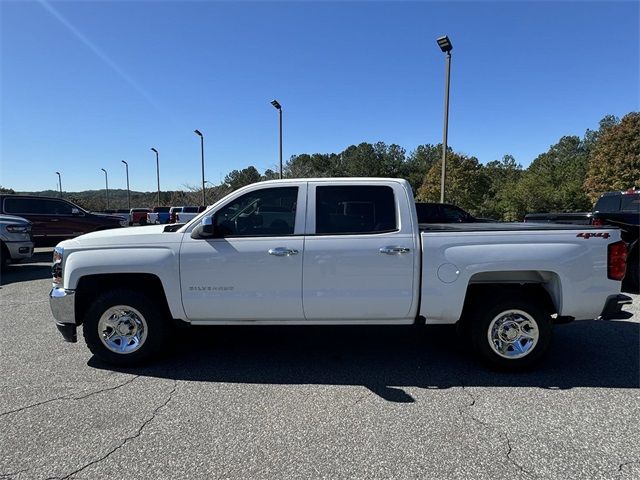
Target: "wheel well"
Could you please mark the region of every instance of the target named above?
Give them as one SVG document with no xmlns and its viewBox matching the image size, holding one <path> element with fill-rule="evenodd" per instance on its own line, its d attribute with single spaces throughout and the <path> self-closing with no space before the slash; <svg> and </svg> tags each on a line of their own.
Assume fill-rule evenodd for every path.
<svg viewBox="0 0 640 480">
<path fill-rule="evenodd" d="M 462 318 L 468 318 L 465 314 L 478 302 L 486 301 L 487 298 L 495 298 L 496 294 L 503 296 L 525 295 L 526 296 L 540 302 L 543 308 L 551 314 L 557 313 L 557 309 L 549 293 L 541 283 L 526 283 L 522 284 L 504 283 L 484 283 L 482 284 L 473 284 L 469 285 L 465 299 Z"/>
<path fill-rule="evenodd" d="M 120 273 L 116 274 L 104 274 L 84 276 L 79 279 L 76 289 L 76 297 L 75 310 L 76 322 L 79 326 L 82 323 L 85 313 L 97 293 L 115 288 L 127 288 L 134 291 L 143 292 L 153 299 L 157 299 L 161 307 L 167 313 L 167 318 L 171 318 L 170 312 L 161 280 L 156 275 L 143 273 Z"/>
</svg>

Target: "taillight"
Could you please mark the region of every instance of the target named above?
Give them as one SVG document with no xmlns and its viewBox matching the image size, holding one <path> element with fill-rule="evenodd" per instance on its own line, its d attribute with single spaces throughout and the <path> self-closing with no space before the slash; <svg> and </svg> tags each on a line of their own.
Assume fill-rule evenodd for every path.
<svg viewBox="0 0 640 480">
<path fill-rule="evenodd" d="M 608 276 L 609 279 L 621 281 L 624 277 L 626 272 L 627 248 L 625 241 L 619 241 L 608 245 L 608 260 L 607 258 Z"/>
<path fill-rule="evenodd" d="M 592 218 L 591 221 L 591 225 L 596 226 L 603 226 L 604 224 L 602 219 L 598 218 Z"/>
</svg>

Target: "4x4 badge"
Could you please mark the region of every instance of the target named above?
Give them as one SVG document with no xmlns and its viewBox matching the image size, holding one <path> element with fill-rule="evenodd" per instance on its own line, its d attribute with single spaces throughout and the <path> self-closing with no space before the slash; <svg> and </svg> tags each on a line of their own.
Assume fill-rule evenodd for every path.
<svg viewBox="0 0 640 480">
<path fill-rule="evenodd" d="M 604 239 L 608 239 L 611 235 L 607 232 L 600 232 L 594 233 L 582 232 L 576 235 L 576 236 L 581 238 L 588 239 L 594 237 L 599 237 Z"/>
</svg>

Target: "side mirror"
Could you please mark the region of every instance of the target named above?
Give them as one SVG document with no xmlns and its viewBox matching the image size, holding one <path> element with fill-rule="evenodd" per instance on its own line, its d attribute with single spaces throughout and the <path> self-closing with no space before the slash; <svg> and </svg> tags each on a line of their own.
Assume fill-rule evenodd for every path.
<svg viewBox="0 0 640 480">
<path fill-rule="evenodd" d="M 79 209 L 74 207 L 71 211 L 72 215 L 78 215 L 80 214 L 80 210 Z"/>
<path fill-rule="evenodd" d="M 191 238 L 196 239 L 212 238 L 214 236 L 214 232 L 215 216 L 208 216 L 203 218 L 200 224 L 194 228 L 191 234 Z"/>
</svg>

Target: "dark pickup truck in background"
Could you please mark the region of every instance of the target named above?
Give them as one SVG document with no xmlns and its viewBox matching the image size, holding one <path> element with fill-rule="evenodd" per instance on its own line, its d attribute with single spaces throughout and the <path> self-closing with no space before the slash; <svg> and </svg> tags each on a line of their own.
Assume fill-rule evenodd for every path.
<svg viewBox="0 0 640 480">
<path fill-rule="evenodd" d="M 52 246 L 63 240 L 75 237 L 90 232 L 122 227 L 128 225 L 128 218 L 119 216 L 99 214 L 89 212 L 74 204 L 61 198 L 15 195 L 0 195 L 0 213 L 22 217 L 33 223 L 31 232 L 36 246 Z"/>
<path fill-rule="evenodd" d="M 496 222 L 496 220 L 475 217 L 461 208 L 451 204 L 429 203 L 416 202 L 416 208 L 419 224 L 440 223 L 477 223 Z"/>
<path fill-rule="evenodd" d="M 580 224 L 599 226 L 613 226 L 621 229 L 621 236 L 628 246 L 627 274 L 623 284 L 626 290 L 634 292 L 640 292 L 639 272 L 640 268 L 639 246 L 640 228 L 640 189 L 630 189 L 625 191 L 613 191 L 602 194 L 597 201 L 592 212 L 574 213 L 535 213 L 526 215 L 524 221 L 534 223 L 557 223 Z"/>
</svg>

